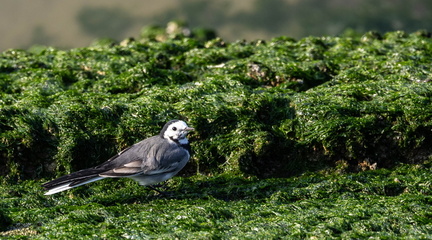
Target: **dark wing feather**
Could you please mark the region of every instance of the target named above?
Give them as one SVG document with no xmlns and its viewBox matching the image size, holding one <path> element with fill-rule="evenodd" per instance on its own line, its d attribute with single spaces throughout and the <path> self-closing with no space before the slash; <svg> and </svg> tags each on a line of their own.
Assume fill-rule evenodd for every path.
<svg viewBox="0 0 432 240">
<path fill-rule="evenodd" d="M 132 162 L 119 167 L 99 174 L 99 176 L 106 177 L 124 177 L 138 174 L 142 171 L 141 169 L 142 161 L 138 160 L 133 162 Z"/>
<path fill-rule="evenodd" d="M 92 169 L 84 169 L 61 177 L 51 181 L 43 184 L 42 186 L 46 189 L 50 189 L 55 187 L 61 185 L 68 183 L 71 183 L 71 186 L 76 185 L 82 182 L 84 182 L 90 179 L 98 176 L 100 172 L 100 170 Z"/>
</svg>

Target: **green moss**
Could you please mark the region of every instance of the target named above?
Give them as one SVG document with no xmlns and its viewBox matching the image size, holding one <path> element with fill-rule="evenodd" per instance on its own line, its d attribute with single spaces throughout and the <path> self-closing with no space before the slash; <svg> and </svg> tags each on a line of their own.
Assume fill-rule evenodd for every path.
<svg viewBox="0 0 432 240">
<path fill-rule="evenodd" d="M 401 161 L 411 161 L 412 154 L 406 148 L 421 150 L 430 137 L 429 132 L 425 130 L 430 123 L 431 114 L 429 110 L 431 89 L 429 85 L 417 82 L 383 81 L 375 81 L 371 80 L 360 83 L 340 84 L 320 87 L 299 96 L 293 103 L 302 130 L 296 132 L 303 134 L 299 137 L 306 145 L 315 144 L 317 149 L 321 149 L 326 153 L 337 157 L 346 156 L 353 160 L 366 159 L 388 166 L 390 162 Z"/>
<path fill-rule="evenodd" d="M 308 37 L 297 41 L 286 37 L 275 38 L 270 41 L 239 41 L 228 43 L 216 37 L 212 31 L 188 29 L 184 24 L 173 22 L 169 31 L 158 27 L 143 28 L 140 39 L 127 39 L 119 43 L 107 39 L 95 41 L 90 47 L 66 50 L 38 46 L 29 50 L 8 50 L 0 54 L 0 183 L 0 236 L 17 239 L 121 238 L 267 239 L 288 238 L 353 238 L 424 239 L 431 238 L 430 144 L 432 140 L 430 66 L 432 43 L 428 34 L 420 32 L 409 34 L 403 32 L 350 34 L 339 37 Z M 171 193 L 165 198 L 128 180 L 109 179 L 50 197 L 43 196 L 40 183 L 53 177 L 98 164 L 129 145 L 158 133 L 165 122 L 174 118 L 184 119 L 197 130 L 190 135 L 194 155 L 182 174 L 167 183 Z"/>
<path fill-rule="evenodd" d="M 214 173 L 226 171 L 240 172 L 267 177 L 296 175 L 308 170 L 321 169 L 344 161 L 349 169 L 355 169 L 360 162 L 378 163 L 378 167 L 387 167 L 399 162 L 417 162 L 426 159 L 431 153 L 428 146 L 431 141 L 430 78 L 431 41 L 427 34 L 393 32 L 381 35 L 371 31 L 362 36 L 352 35 L 337 37 L 308 37 L 297 41 L 284 36 L 266 41 L 228 43 L 211 35 L 188 35 L 186 25 L 173 22 L 170 30 L 154 27 L 144 29 L 140 39 L 128 39 L 118 44 L 112 41 L 97 41 L 89 47 L 64 51 L 48 47 L 40 47 L 29 50 L 8 50 L 0 55 L 1 120 L 0 151 L 2 158 L 1 174 L 11 179 L 40 177 L 68 172 L 99 163 L 128 145 L 158 132 L 163 123 L 172 118 L 184 118 L 198 130 L 191 137 L 195 154 L 187 173 Z M 31 158 L 33 164 L 25 164 Z"/>
<path fill-rule="evenodd" d="M 210 177 L 196 175 L 189 178 L 175 178 L 167 182 L 170 191 L 168 197 L 158 196 L 156 192 L 144 188 L 130 180 L 110 179 L 79 188 L 50 197 L 43 196 L 38 181 L 25 181 L 18 185 L 2 185 L 0 207 L 4 216 L 8 219 L 0 235 L 8 234 L 11 239 L 21 239 L 26 233 L 8 231 L 25 225 L 33 239 L 58 239 L 79 237 L 84 239 L 99 238 L 149 238 L 170 239 L 174 237 L 203 239 L 214 238 L 228 239 L 233 238 L 247 239 L 252 238 L 382 238 L 402 239 L 407 238 L 429 238 L 432 230 L 430 217 L 431 195 L 430 181 L 431 177 L 430 162 L 416 165 L 400 165 L 395 168 L 346 174 L 307 173 L 297 177 L 260 179 L 229 174 L 220 174 Z"/>
</svg>

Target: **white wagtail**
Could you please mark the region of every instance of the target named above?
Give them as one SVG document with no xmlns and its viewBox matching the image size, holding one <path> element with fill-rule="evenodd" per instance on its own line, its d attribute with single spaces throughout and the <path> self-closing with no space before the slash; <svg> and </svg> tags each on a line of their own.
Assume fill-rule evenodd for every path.
<svg viewBox="0 0 432 240">
<path fill-rule="evenodd" d="M 96 181 L 106 178 L 117 178 L 126 177 L 138 181 L 140 185 L 149 186 L 169 179 L 178 173 L 186 164 L 190 157 L 190 145 L 186 137 L 189 131 L 195 130 L 180 120 L 172 120 L 164 125 L 159 135 L 154 136 L 141 141 L 127 148 L 111 158 L 107 161 L 95 167 L 81 170 L 61 177 L 41 185 L 48 191 L 44 195 L 50 195 Z"/>
</svg>

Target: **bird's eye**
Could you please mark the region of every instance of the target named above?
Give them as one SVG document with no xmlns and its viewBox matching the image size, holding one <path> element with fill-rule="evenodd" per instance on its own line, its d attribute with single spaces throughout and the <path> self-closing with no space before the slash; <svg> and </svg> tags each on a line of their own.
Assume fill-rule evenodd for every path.
<svg viewBox="0 0 432 240">
<path fill-rule="evenodd" d="M 172 130 L 175 131 L 178 129 L 175 127 L 173 127 Z"/>
</svg>

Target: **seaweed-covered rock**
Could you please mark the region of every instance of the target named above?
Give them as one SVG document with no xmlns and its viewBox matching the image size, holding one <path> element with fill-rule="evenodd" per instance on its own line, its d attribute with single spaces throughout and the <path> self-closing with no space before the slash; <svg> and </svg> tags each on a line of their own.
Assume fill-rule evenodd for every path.
<svg viewBox="0 0 432 240">
<path fill-rule="evenodd" d="M 432 152 L 428 146 L 432 139 L 431 76 L 432 42 L 428 34 L 391 32 L 382 36 L 372 32 L 360 37 L 308 37 L 297 41 L 284 36 L 267 41 L 225 43 L 211 31 L 182 29 L 174 31 L 151 27 L 144 29 L 140 39 L 129 39 L 118 44 L 112 41 L 98 41 L 85 48 L 62 50 L 51 48 L 34 48 L 27 51 L 11 49 L 0 54 L 0 174 L 9 179 L 42 177 L 51 174 L 61 174 L 100 163 L 130 144 L 157 133 L 165 122 L 173 118 L 184 119 L 198 130 L 191 137 L 195 155 L 184 173 L 211 173 L 224 171 L 241 172 L 265 177 L 294 175 L 302 172 L 339 164 L 354 169 L 362 165 L 385 167 L 397 162 L 416 162 L 428 158 Z"/>
</svg>

